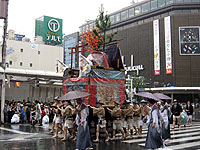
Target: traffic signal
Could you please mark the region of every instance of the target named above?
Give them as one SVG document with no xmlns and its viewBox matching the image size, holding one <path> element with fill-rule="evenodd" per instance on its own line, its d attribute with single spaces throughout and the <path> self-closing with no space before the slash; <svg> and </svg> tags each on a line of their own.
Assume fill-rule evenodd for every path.
<svg viewBox="0 0 200 150">
<path fill-rule="evenodd" d="M 35 80 L 35 87 L 38 88 L 39 88 L 39 80 Z"/>
</svg>

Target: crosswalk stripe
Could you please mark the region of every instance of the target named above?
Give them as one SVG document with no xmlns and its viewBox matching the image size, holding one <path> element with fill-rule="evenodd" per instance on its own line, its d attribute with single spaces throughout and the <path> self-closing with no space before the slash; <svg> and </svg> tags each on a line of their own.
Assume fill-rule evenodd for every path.
<svg viewBox="0 0 200 150">
<path fill-rule="evenodd" d="M 191 135 L 196 135 L 196 133 L 195 131 L 200 131 L 200 128 L 196 128 L 198 129 L 183 130 L 177 131 L 171 131 L 171 137 L 177 137 L 188 136 L 188 134 Z M 133 140 L 128 140 L 122 142 L 128 143 L 131 143 L 142 142 L 142 139 L 131 139 Z M 146 134 L 141 134 L 143 135 L 139 137 L 144 138 L 148 135 Z M 138 136 L 136 135 L 134 135 L 133 138 L 138 138 Z M 200 132 L 197 132 L 197 136 L 198 134 Z M 195 133 L 193 133 L 194 131 Z M 191 133 L 188 133 L 189 132 Z"/>
<path fill-rule="evenodd" d="M 192 133 L 188 133 L 176 135 L 171 135 L 171 138 L 175 138 L 187 136 L 190 136 L 200 135 L 200 132 L 196 132 Z M 144 142 L 146 141 L 146 138 L 141 138 L 143 139 L 136 139 L 124 141 L 123 142 L 127 143 L 131 143 Z M 187 138 L 188 138 L 189 137 L 187 137 Z"/>
<path fill-rule="evenodd" d="M 195 128 L 200 127 L 200 125 L 195 125 L 188 127 L 184 127 L 172 129 L 170 130 L 177 131 L 182 130 L 191 129 Z M 148 128 L 144 128 L 146 129 L 143 129 L 143 133 L 147 133 L 148 132 Z"/>
<path fill-rule="evenodd" d="M 170 143 L 167 143 L 167 145 L 173 143 L 185 141 L 188 141 L 200 139 L 200 136 L 194 136 L 192 137 L 188 137 L 177 139 L 173 139 L 168 142 Z"/>
<path fill-rule="evenodd" d="M 18 130 L 10 129 L 2 127 L 0 127 L 0 130 L 3 130 L 15 133 L 20 134 L 31 134 L 31 133 L 19 131 Z"/>
<path fill-rule="evenodd" d="M 200 136 L 195 136 L 193 137 L 187 137 L 179 139 L 176 139 L 170 140 L 168 144 L 166 145 L 179 142 L 187 141 L 196 140 L 200 139 Z M 145 143 L 141 143 L 143 144 L 138 144 L 141 146 L 145 146 Z M 167 148 L 171 148 L 171 146 L 167 146 Z M 199 135 L 199 134 L 198 133 L 198 135 Z M 145 141 L 146 141 L 146 140 L 145 139 Z M 200 145 L 200 142 L 199 143 Z M 173 147 L 173 146 L 172 145 L 172 147 Z"/>
<path fill-rule="evenodd" d="M 198 141 L 199 142 L 195 142 L 180 144 L 172 146 L 168 146 L 167 148 L 170 148 L 174 150 L 182 149 L 185 148 L 183 149 L 193 147 L 200 146 L 200 142 Z"/>
<path fill-rule="evenodd" d="M 200 133 L 200 129 L 200 128 L 196 128 L 198 129 L 183 130 L 177 131 L 171 131 L 171 138 L 175 138 L 187 136 L 195 135 L 199 135 Z M 127 140 L 122 142 L 129 143 L 133 143 L 142 142 L 146 140 L 147 139 L 134 139 L 130 140 Z M 143 138 L 144 138 L 148 135 L 146 134 L 144 134 L 140 137 Z M 139 136 L 134 136 L 132 137 L 136 138 Z M 199 131 L 199 132 L 193 132 L 195 131 Z"/>
</svg>

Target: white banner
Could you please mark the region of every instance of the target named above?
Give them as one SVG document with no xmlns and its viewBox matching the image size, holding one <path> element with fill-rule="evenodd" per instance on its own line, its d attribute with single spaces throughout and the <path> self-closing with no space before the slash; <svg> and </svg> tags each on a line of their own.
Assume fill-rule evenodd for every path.
<svg viewBox="0 0 200 150">
<path fill-rule="evenodd" d="M 172 74 L 172 58 L 171 54 L 172 56 L 171 51 L 171 27 L 170 16 L 164 18 L 165 32 L 165 50 L 166 66 L 166 74 Z"/>
<path fill-rule="evenodd" d="M 153 23 L 153 27 L 154 43 L 154 75 L 160 75 L 160 52 L 159 37 L 159 20 L 154 20 Z"/>
</svg>

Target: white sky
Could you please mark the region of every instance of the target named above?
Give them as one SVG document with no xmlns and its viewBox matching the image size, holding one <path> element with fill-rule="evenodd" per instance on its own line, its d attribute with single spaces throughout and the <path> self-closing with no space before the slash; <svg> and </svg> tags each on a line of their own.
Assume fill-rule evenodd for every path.
<svg viewBox="0 0 200 150">
<path fill-rule="evenodd" d="M 111 13 L 125 7 L 130 5 L 132 0 L 9 0 L 9 4 L 8 25 L 8 30 L 12 29 L 16 31 L 15 33 L 21 34 L 25 34 L 26 36 L 27 37 L 33 39 L 34 35 L 34 33 L 35 19 L 40 17 L 44 15 L 49 16 L 56 17 L 62 19 L 63 19 L 63 33 L 67 35 L 74 32 L 79 31 L 79 26 L 80 26 L 86 22 L 86 20 L 91 20 L 96 19 L 96 18 L 99 13 L 99 9 L 102 3 L 104 6 L 104 11 L 110 13 Z"/>
</svg>

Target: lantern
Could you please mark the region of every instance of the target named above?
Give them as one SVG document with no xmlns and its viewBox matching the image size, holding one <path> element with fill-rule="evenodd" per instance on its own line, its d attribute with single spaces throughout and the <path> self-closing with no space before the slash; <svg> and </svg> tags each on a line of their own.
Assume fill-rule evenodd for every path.
<svg viewBox="0 0 200 150">
<path fill-rule="evenodd" d="M 16 86 L 19 87 L 20 87 L 20 82 L 16 82 Z"/>
</svg>

